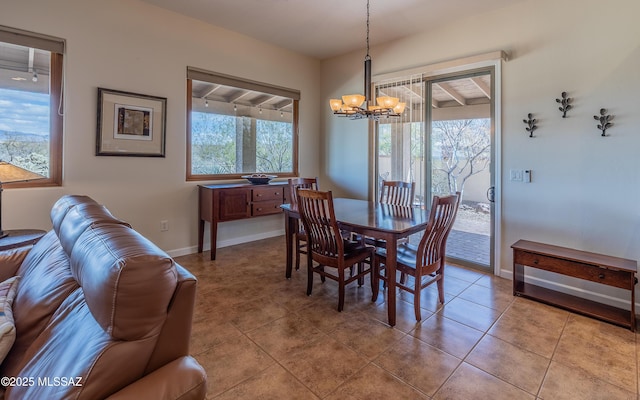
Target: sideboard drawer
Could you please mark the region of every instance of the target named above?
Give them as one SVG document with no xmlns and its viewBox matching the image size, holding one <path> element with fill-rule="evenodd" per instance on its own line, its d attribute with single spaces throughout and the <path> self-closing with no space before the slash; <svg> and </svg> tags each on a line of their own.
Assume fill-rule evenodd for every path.
<svg viewBox="0 0 640 400">
<path fill-rule="evenodd" d="M 255 202 L 269 201 L 273 201 L 277 200 L 282 204 L 284 197 L 284 187 L 276 187 L 271 186 L 267 187 L 255 188 L 252 191 L 252 201 Z"/>
<path fill-rule="evenodd" d="M 518 264 L 529 266 L 582 279 L 605 284 L 610 286 L 622 288 L 628 288 L 630 284 L 628 272 L 624 272 L 610 269 L 596 265 L 583 263 L 576 261 L 568 261 L 564 259 L 526 252 L 517 252 L 514 261 Z"/>
<path fill-rule="evenodd" d="M 277 200 L 257 202 L 252 204 L 252 216 L 257 216 L 273 214 L 279 213 L 283 211 L 281 207 L 282 203 L 282 199 Z"/>
</svg>

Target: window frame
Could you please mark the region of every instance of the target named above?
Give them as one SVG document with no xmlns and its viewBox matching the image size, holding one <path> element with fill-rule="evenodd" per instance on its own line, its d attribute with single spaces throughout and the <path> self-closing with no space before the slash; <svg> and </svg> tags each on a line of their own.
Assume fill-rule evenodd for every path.
<svg viewBox="0 0 640 400">
<path fill-rule="evenodd" d="M 299 106 L 300 92 L 296 90 L 276 86 L 260 82 L 252 81 L 228 75 L 207 71 L 192 67 L 187 67 L 186 92 L 186 167 L 186 181 L 207 181 L 241 179 L 242 175 L 246 175 L 251 172 L 245 172 L 229 174 L 192 174 L 192 137 L 191 133 L 192 123 L 193 99 L 193 80 L 203 81 L 221 84 L 228 86 L 234 86 L 245 89 L 260 91 L 271 94 L 283 96 L 291 98 L 293 106 L 292 115 L 292 172 L 268 172 L 275 174 L 279 177 L 293 177 L 298 176 L 298 145 L 299 123 Z"/>
<path fill-rule="evenodd" d="M 47 178 L 24 182 L 3 183 L 1 188 L 51 187 L 50 186 L 62 186 L 63 164 L 63 137 L 64 115 L 63 111 L 64 55 L 66 44 L 63 39 L 0 25 L 0 41 L 17 45 L 45 50 L 51 52 L 49 79 L 49 94 L 50 98 L 49 117 L 49 177 Z"/>
</svg>

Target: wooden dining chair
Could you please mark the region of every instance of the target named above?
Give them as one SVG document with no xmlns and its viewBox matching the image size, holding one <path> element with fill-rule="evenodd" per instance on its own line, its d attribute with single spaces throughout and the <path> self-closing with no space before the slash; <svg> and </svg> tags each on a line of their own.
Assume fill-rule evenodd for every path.
<svg viewBox="0 0 640 400">
<path fill-rule="evenodd" d="M 297 189 L 300 188 L 305 189 L 318 190 L 319 188 L 318 177 L 313 178 L 292 178 L 288 179 L 289 195 L 289 201 L 291 205 L 291 210 L 298 211 Z M 299 271 L 301 254 L 307 254 L 307 239 L 305 230 L 301 220 L 298 220 L 297 229 L 294 235 L 296 256 L 295 259 L 295 269 Z"/>
<path fill-rule="evenodd" d="M 415 193 L 415 182 L 391 181 L 383 180 L 380 189 L 380 193 L 379 202 L 382 204 L 387 204 L 392 206 L 407 207 L 412 207 Z M 379 248 L 383 248 L 387 245 L 384 240 L 365 237 L 365 243 Z"/>
<path fill-rule="evenodd" d="M 444 290 L 443 290 L 446 248 L 446 242 L 454 222 L 460 201 L 461 193 L 457 192 L 456 194 L 444 197 L 434 196 L 430 212 L 429 221 L 421 240 L 417 246 L 404 243 L 399 245 L 397 251 L 397 272 L 413 277 L 413 287 L 410 282 L 406 283 L 401 279 L 396 282 L 396 286 L 401 289 L 413 294 L 415 316 L 417 321 L 421 321 L 420 302 L 420 296 L 421 290 L 437 281 L 437 286 L 440 303 L 444 303 Z M 372 286 L 373 294 L 372 301 L 377 300 L 380 279 L 386 283 L 387 279 L 397 279 L 397 276 L 386 276 L 383 272 L 386 261 L 386 253 L 384 249 L 378 249 L 374 258 L 373 269 L 373 281 Z"/>
<path fill-rule="evenodd" d="M 380 194 L 379 203 L 386 204 L 409 207 L 413 205 L 413 203 L 415 192 L 415 182 L 391 181 L 383 180 L 380 189 Z"/>
<path fill-rule="evenodd" d="M 360 241 L 352 241 L 344 238 L 335 216 L 332 193 L 307 189 L 297 189 L 297 195 L 299 212 L 307 235 L 308 250 L 307 259 L 308 280 L 307 285 L 307 296 L 312 294 L 314 272 L 319 274 L 323 281 L 327 278 L 337 281 L 339 286 L 339 292 L 338 311 L 342 311 L 344 306 L 345 286 L 356 280 L 361 287 L 364 283 L 364 277 L 371 272 L 371 266 L 375 248 L 366 245 Z M 352 266 L 357 265 L 357 273 L 353 273 Z M 334 275 L 327 267 L 338 270 Z M 348 279 L 345 273 L 346 269 L 351 270 Z"/>
</svg>

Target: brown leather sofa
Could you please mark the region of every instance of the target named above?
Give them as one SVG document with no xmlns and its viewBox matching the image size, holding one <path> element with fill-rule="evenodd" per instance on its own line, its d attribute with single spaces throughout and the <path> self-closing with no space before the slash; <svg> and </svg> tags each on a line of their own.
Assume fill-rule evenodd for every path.
<svg viewBox="0 0 640 400">
<path fill-rule="evenodd" d="M 196 288 L 196 278 L 126 223 L 115 218 L 106 208 L 85 196 L 65 196 L 56 202 L 51 212 L 53 227 L 35 246 L 0 252 L 0 282 L 15 275 L 20 276 L 12 309 L 15 322 L 16 340 L 0 367 L 5 399 L 204 399 L 206 394 L 206 372 L 188 352 Z"/>
</svg>

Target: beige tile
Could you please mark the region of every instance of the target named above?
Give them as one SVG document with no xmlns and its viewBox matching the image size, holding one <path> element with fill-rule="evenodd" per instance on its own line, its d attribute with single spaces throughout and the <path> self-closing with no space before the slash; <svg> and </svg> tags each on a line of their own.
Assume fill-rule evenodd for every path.
<svg viewBox="0 0 640 400">
<path fill-rule="evenodd" d="M 393 328 L 402 332 L 407 333 L 413 330 L 419 323 L 415 318 L 415 314 L 413 306 L 413 303 L 409 303 L 397 297 L 396 306 L 396 324 Z M 368 316 L 388 325 L 388 312 L 387 303 L 383 303 L 373 308 L 362 311 Z M 423 308 L 421 312 L 423 320 L 431 316 L 432 312 Z"/>
<path fill-rule="evenodd" d="M 485 400 L 489 399 L 494 400 L 534 400 L 534 396 L 491 375 L 477 368 L 463 362 L 451 377 L 433 397 L 433 400 Z"/>
<path fill-rule="evenodd" d="M 247 336 L 252 340 L 263 350 L 272 356 L 275 360 L 283 360 L 288 357 L 291 353 L 301 350 L 310 343 L 326 338 L 326 335 L 308 323 L 308 321 L 295 314 L 290 314 L 269 323 L 247 333 Z"/>
<path fill-rule="evenodd" d="M 458 297 L 493 309 L 502 312 L 509 307 L 514 300 L 514 297 L 511 292 L 479 285 L 477 284 L 473 284 L 462 292 Z"/>
<path fill-rule="evenodd" d="M 207 371 L 207 392 L 209 396 L 215 396 L 235 386 L 241 382 L 259 373 L 275 363 L 273 359 L 243 335 L 237 337 L 233 337 L 226 341 L 204 352 L 197 355 L 197 359 Z"/>
<path fill-rule="evenodd" d="M 323 332 L 327 333 L 335 330 L 338 325 L 350 319 L 353 315 L 362 315 L 354 310 L 346 309 L 339 313 L 336 308 L 328 307 L 325 301 L 317 301 L 301 309 L 298 314 L 311 326 Z"/>
<path fill-rule="evenodd" d="M 288 357 L 280 362 L 286 370 L 302 382 L 315 394 L 322 398 L 333 391 L 350 377 L 367 364 L 367 360 L 354 351 L 329 336 L 324 337 L 311 343 L 295 352 L 291 352 Z"/>
<path fill-rule="evenodd" d="M 559 340 L 569 314 L 568 312 L 527 299 L 516 298 L 512 304 L 491 328 L 488 333 L 505 341 L 543 356 L 550 359 Z"/>
<path fill-rule="evenodd" d="M 638 386 L 637 379 L 638 379 L 637 364 L 635 349 L 636 345 L 635 334 L 624 328 L 618 327 L 607 323 L 576 315 L 571 315 L 553 356 L 553 360 L 568 366 L 579 368 L 591 375 L 596 376 L 605 381 L 630 391 L 636 391 Z"/>
<path fill-rule="evenodd" d="M 337 325 L 334 331 L 328 332 L 331 337 L 353 349 L 361 355 L 370 360 L 375 358 L 407 334 L 392 328 L 390 326 L 377 320 L 365 317 L 363 316 L 348 319 Z"/>
<path fill-rule="evenodd" d="M 374 363 L 415 388 L 430 396 L 442 385 L 460 363 L 461 360 L 423 342 L 412 336 L 407 336 L 376 359 Z"/>
<path fill-rule="evenodd" d="M 446 317 L 479 330 L 485 331 L 490 328 L 500 315 L 499 311 L 475 303 L 461 298 L 457 297 L 444 305 L 438 313 Z"/>
<path fill-rule="evenodd" d="M 278 399 L 305 400 L 320 399 L 295 378 L 279 365 L 275 364 L 254 376 L 218 396 L 215 397 L 216 400 L 259 399 Z"/>
<path fill-rule="evenodd" d="M 327 400 L 378 400 L 401 399 L 409 399 L 416 400 L 423 399 L 427 400 L 429 397 L 406 384 L 386 371 L 375 365 L 370 364 L 348 379 L 345 383 L 338 387 L 335 391 L 325 398 Z"/>
<path fill-rule="evenodd" d="M 421 323 L 411 334 L 428 344 L 461 359 L 465 357 L 483 336 L 483 332 L 462 324 L 438 314 L 435 314 Z"/>
<path fill-rule="evenodd" d="M 536 394 L 541 384 L 551 360 L 534 353 L 515 346 L 494 337 L 487 335 L 482 339 L 464 361 L 486 372 L 503 380 L 532 394 Z"/>
<path fill-rule="evenodd" d="M 476 281 L 475 284 L 494 289 L 509 292 L 513 294 L 513 282 L 512 280 L 493 275 L 486 274 Z"/>
<path fill-rule="evenodd" d="M 229 314 L 229 322 L 243 332 L 246 332 L 266 324 L 282 317 L 286 316 L 289 312 L 284 306 L 277 304 L 269 300 L 263 301 L 256 301 L 250 300 L 234 305 L 225 311 Z"/>
<path fill-rule="evenodd" d="M 232 337 L 241 335 L 241 332 L 229 322 L 220 322 L 203 319 L 193 321 L 190 345 L 190 353 L 195 355 L 207 350 L 222 343 Z"/>
<path fill-rule="evenodd" d="M 552 361 L 539 394 L 539 399 L 550 400 L 581 400 L 585 399 L 596 400 L 637 400 L 637 396 L 635 392 L 631 392 L 607 382 L 580 369 L 568 366 Z"/>
<path fill-rule="evenodd" d="M 464 281 L 471 283 L 476 283 L 480 279 L 487 276 L 485 273 L 478 271 L 470 269 L 447 263 L 445 267 L 445 273 L 447 277 L 452 277 Z"/>
</svg>

